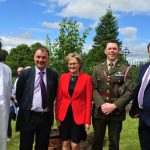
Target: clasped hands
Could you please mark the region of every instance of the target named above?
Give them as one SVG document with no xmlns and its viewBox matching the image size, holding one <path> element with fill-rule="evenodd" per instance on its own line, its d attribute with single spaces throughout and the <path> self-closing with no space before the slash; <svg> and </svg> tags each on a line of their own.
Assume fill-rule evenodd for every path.
<svg viewBox="0 0 150 150">
<path fill-rule="evenodd" d="M 115 104 L 109 103 L 105 103 L 101 105 L 101 111 L 106 115 L 108 115 L 112 113 L 117 107 Z"/>
</svg>

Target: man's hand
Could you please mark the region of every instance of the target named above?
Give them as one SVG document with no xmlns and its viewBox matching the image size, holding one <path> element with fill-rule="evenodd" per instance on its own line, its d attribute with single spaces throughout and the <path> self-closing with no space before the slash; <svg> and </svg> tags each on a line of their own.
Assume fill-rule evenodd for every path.
<svg viewBox="0 0 150 150">
<path fill-rule="evenodd" d="M 104 114 L 107 115 L 112 113 L 117 107 L 115 104 L 107 103 L 103 103 L 105 104 L 101 105 L 101 109 Z"/>
</svg>

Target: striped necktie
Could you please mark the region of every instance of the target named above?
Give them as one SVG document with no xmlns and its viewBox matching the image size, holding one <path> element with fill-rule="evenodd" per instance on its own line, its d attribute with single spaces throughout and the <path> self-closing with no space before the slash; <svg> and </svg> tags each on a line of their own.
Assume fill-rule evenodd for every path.
<svg viewBox="0 0 150 150">
<path fill-rule="evenodd" d="M 47 94 L 45 84 L 43 80 L 43 76 L 45 72 L 41 71 L 39 72 L 40 78 L 40 83 L 39 81 L 41 90 L 42 102 L 42 108 L 45 109 L 47 105 Z"/>
</svg>

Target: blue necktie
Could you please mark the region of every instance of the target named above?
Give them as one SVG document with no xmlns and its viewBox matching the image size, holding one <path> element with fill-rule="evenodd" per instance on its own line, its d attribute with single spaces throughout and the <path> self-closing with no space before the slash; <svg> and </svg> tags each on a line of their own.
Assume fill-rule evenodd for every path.
<svg viewBox="0 0 150 150">
<path fill-rule="evenodd" d="M 138 103 L 140 108 L 143 108 L 143 103 L 144 93 L 147 86 L 149 82 L 150 70 L 150 66 L 149 66 L 146 71 L 143 77 L 144 77 L 144 78 L 141 85 L 138 95 Z"/>
<path fill-rule="evenodd" d="M 42 108 L 45 109 L 47 105 L 47 94 L 45 84 L 43 80 L 43 76 L 45 72 L 41 71 L 39 72 L 40 78 L 40 83 L 39 81 L 41 89 L 42 103 Z"/>
</svg>

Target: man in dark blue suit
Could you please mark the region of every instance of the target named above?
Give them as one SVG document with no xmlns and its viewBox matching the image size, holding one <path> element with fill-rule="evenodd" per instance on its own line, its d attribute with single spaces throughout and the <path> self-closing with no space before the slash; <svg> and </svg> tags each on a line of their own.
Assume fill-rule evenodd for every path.
<svg viewBox="0 0 150 150">
<path fill-rule="evenodd" d="M 18 118 L 17 120 L 19 125 L 20 135 L 20 150 L 32 150 L 34 141 L 35 141 L 35 150 L 46 150 L 48 149 L 50 130 L 53 123 L 54 116 L 53 113 L 53 105 L 57 91 L 58 77 L 57 73 L 46 67 L 48 63 L 49 59 L 49 54 L 48 50 L 44 47 L 42 47 L 35 50 L 34 55 L 34 59 L 36 66 L 31 68 L 25 69 L 20 75 L 17 83 L 16 96 L 19 106 Z"/>
<path fill-rule="evenodd" d="M 130 112 L 130 116 L 134 118 L 135 117 L 139 117 L 139 126 L 138 130 L 139 134 L 139 138 L 141 147 L 142 150 L 150 150 L 150 115 L 150 62 L 147 63 L 143 65 L 142 66 L 139 74 L 137 86 L 136 86 L 134 94 L 133 102 L 129 114 Z M 150 44 L 148 44 L 148 53 L 150 50 Z"/>
</svg>

